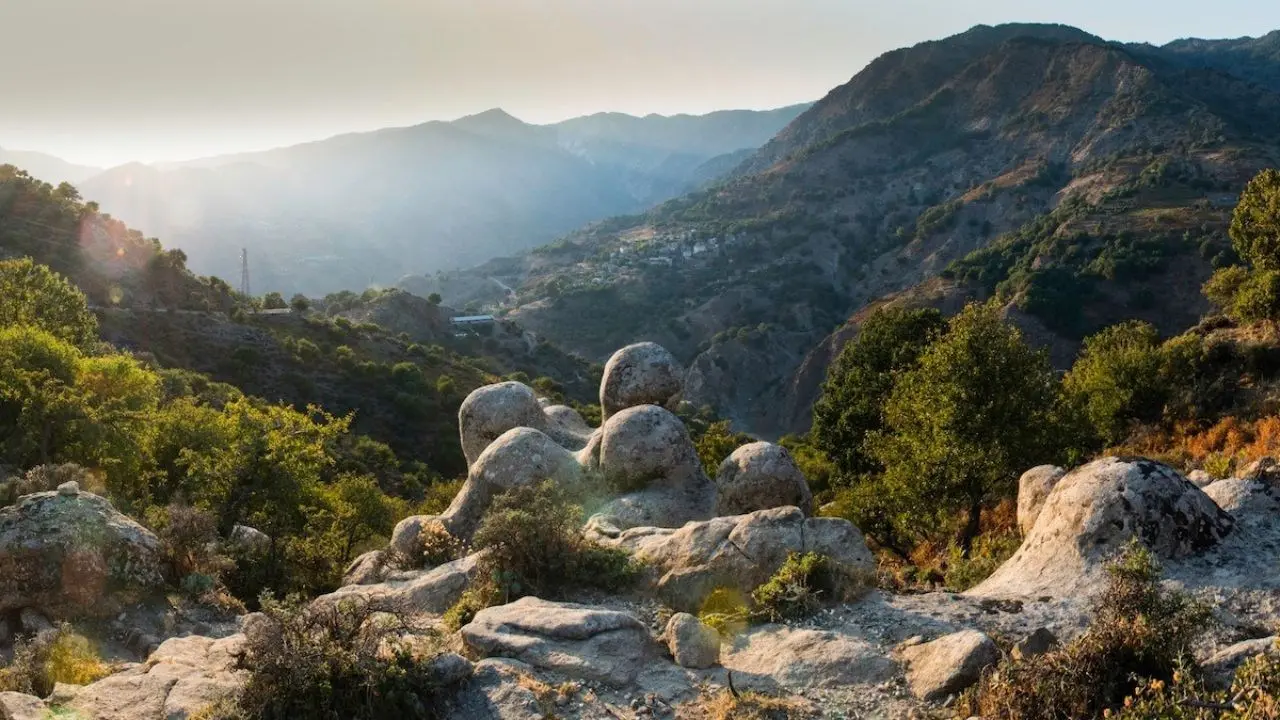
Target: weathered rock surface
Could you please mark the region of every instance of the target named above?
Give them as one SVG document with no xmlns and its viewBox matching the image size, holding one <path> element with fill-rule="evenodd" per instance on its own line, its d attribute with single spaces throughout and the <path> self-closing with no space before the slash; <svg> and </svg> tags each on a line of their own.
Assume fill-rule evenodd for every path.
<svg viewBox="0 0 1280 720">
<path fill-rule="evenodd" d="M 477 553 L 429 570 L 400 573 L 383 582 L 364 585 L 347 585 L 332 593 L 318 597 L 314 602 L 320 604 L 334 604 L 346 600 L 366 602 L 380 608 L 395 609 L 412 613 L 442 613 L 454 604 L 471 583 L 476 574 L 481 554 Z"/>
<path fill-rule="evenodd" d="M 1239 474 L 1242 479 L 1260 482 L 1270 485 L 1280 485 L 1280 464 L 1273 457 L 1262 457 L 1249 465 Z"/>
<path fill-rule="evenodd" d="M 1200 490 L 1168 466 L 1151 460 L 1108 457 L 1089 463 L 1066 474 L 1046 499 L 1042 512 L 1017 552 L 986 580 L 967 593 L 982 596 L 1019 596 L 1064 595 L 1095 588 L 1105 579 L 1104 562 L 1135 537 L 1162 559 L 1180 559 L 1212 548 L 1235 526 L 1233 519 Z"/>
<path fill-rule="evenodd" d="M 383 581 L 386 569 L 385 550 L 373 550 L 364 553 L 355 558 L 345 569 L 342 582 L 342 586 L 375 584 Z"/>
<path fill-rule="evenodd" d="M 256 528 L 238 524 L 233 527 L 228 539 L 232 545 L 243 552 L 252 553 L 265 553 L 271 544 L 271 538 Z"/>
<path fill-rule="evenodd" d="M 743 514 L 765 509 L 788 506 L 797 506 L 807 515 L 812 514 L 812 494 L 803 473 L 787 450 L 781 446 L 766 442 L 756 442 L 737 448 L 719 466 L 716 479 L 717 499 L 716 514 L 721 516 Z"/>
<path fill-rule="evenodd" d="M 453 718 L 466 718 L 470 720 L 544 720 L 547 716 L 534 692 L 521 683 L 521 677 L 533 670 L 519 661 L 504 659 L 485 659 L 475 664 L 472 676 L 444 699 L 443 716 Z"/>
<path fill-rule="evenodd" d="M 784 689 L 794 692 L 817 688 L 825 689 L 879 684 L 895 676 L 896 665 L 878 645 L 849 633 L 795 628 L 779 625 L 767 625 L 751 629 L 736 639 L 722 657 L 721 664 L 733 672 L 735 680 L 742 687 L 773 691 Z"/>
<path fill-rule="evenodd" d="M 904 648 L 901 653 L 907 667 L 907 680 L 914 695 L 922 700 L 931 701 L 941 700 L 958 693 L 977 682 L 985 668 L 997 662 L 1000 656 L 997 646 L 988 636 L 978 630 L 963 630 L 928 642 Z"/>
<path fill-rule="evenodd" d="M 399 521 L 393 530 L 389 546 L 389 550 L 405 558 L 412 560 L 422 551 L 421 538 L 424 529 L 433 524 L 440 524 L 440 516 L 430 515 L 408 516 Z"/>
<path fill-rule="evenodd" d="M 608 419 L 602 429 L 598 457 L 599 471 L 608 487 L 622 491 L 621 495 L 606 503 L 597 514 L 619 529 L 641 526 L 677 527 L 689 521 L 709 519 L 714 513 L 715 486 L 703 471 L 695 448 L 682 422 L 671 412 L 653 405 L 642 405 L 625 409 Z"/>
<path fill-rule="evenodd" d="M 657 646 L 646 627 L 631 614 L 568 603 L 558 603 L 527 596 L 513 603 L 481 610 L 461 631 L 462 639 L 469 650 L 483 657 L 503 657 L 515 659 L 535 667 L 554 671 L 568 678 L 605 682 L 615 686 L 629 685 L 657 656 Z"/>
<path fill-rule="evenodd" d="M 220 698 L 235 692 L 244 680 L 243 672 L 234 670 L 235 658 L 243 641 L 243 636 L 235 635 L 218 640 L 196 636 L 170 639 L 162 644 L 146 663 L 75 690 L 67 700 L 68 708 L 95 720 L 180 720 L 191 716 Z"/>
<path fill-rule="evenodd" d="M 649 342 L 643 342 L 624 347 L 613 354 L 605 366 L 600 391 L 600 405 L 605 419 L 627 408 L 648 404 L 664 405 L 682 390 L 683 370 L 673 355 L 662 346 Z"/>
<path fill-rule="evenodd" d="M 717 588 L 732 588 L 746 594 L 768 580 L 792 552 L 817 552 L 828 556 L 851 572 L 868 572 L 874 568 L 874 561 L 859 530 L 845 520 L 834 518 L 806 518 L 798 508 L 787 507 L 687 524 L 678 530 L 648 527 L 628 530 L 613 538 L 601 537 L 603 543 L 629 549 L 639 558 L 651 564 L 656 573 L 655 588 L 659 596 L 676 610 L 697 613 L 705 598 Z"/>
<path fill-rule="evenodd" d="M 44 701 L 37 697 L 15 692 L 0 692 L 0 720 L 45 720 L 51 716 L 50 712 Z"/>
<path fill-rule="evenodd" d="M 462 449 L 469 465 L 475 462 L 486 447 L 504 433 L 514 428 L 523 427 L 541 429 L 547 426 L 547 419 L 532 389 L 522 383 L 511 381 L 481 387 L 471 392 L 459 408 L 459 424 Z"/>
<path fill-rule="evenodd" d="M 562 487 L 576 486 L 581 480 L 584 471 L 572 452 L 558 444 L 543 432 L 529 427 L 518 427 L 505 432 L 488 445 L 471 466 L 467 480 L 447 510 L 440 516 L 440 520 L 447 531 L 455 537 L 466 540 L 474 533 L 494 496 L 506 490 L 550 479 Z"/>
<path fill-rule="evenodd" d="M 1029 533 L 1039 515 L 1048 495 L 1065 474 L 1065 469 L 1052 465 L 1041 465 L 1028 470 L 1020 477 L 1018 490 L 1017 519 L 1020 530 L 1024 536 Z"/>
<path fill-rule="evenodd" d="M 1046 628 L 1039 628 L 1013 645 L 1009 654 L 1015 659 L 1022 660 L 1044 654 L 1058 646 L 1058 640 L 1054 633 Z"/>
<path fill-rule="evenodd" d="M 721 639 L 719 633 L 713 628 L 705 624 L 693 615 L 686 613 L 677 613 L 669 619 L 664 635 L 670 653 L 677 664 L 683 667 L 699 669 L 711 667 L 719 662 Z"/>
<path fill-rule="evenodd" d="M 1200 469 L 1191 470 L 1187 475 L 1187 479 L 1199 488 L 1204 488 L 1216 481 L 1207 471 Z"/>
<path fill-rule="evenodd" d="M 1214 687 L 1224 688 L 1230 685 L 1239 666 L 1252 657 L 1264 653 L 1274 654 L 1280 651 L 1276 644 L 1277 637 L 1272 636 L 1239 642 L 1220 650 L 1207 659 L 1201 667 L 1207 681 Z"/>
<path fill-rule="evenodd" d="M 31 607 L 53 618 L 80 615 L 100 615 L 115 612 L 122 602 L 130 602 L 163 585 L 158 557 L 159 541 L 150 531 L 115 510 L 107 500 L 91 493 L 63 494 L 55 491 L 23 496 L 16 505 L 0 509 L 0 613 Z"/>
<path fill-rule="evenodd" d="M 1260 515 L 1267 522 L 1273 521 L 1277 512 L 1280 512 L 1280 497 L 1273 486 L 1262 481 L 1239 478 L 1228 478 L 1214 482 L 1203 488 L 1204 492 L 1223 510 L 1229 513 L 1238 520 L 1243 520 Z"/>
</svg>

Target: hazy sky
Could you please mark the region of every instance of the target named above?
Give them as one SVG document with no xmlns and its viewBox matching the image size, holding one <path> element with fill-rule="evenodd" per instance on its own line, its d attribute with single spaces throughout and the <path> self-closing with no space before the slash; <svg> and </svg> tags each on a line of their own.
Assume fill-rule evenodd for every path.
<svg viewBox="0 0 1280 720">
<path fill-rule="evenodd" d="M 76 162 L 105 165 L 134 160 L 169 160 L 294 143 L 343 132 L 451 118 L 500 106 L 526 121 L 545 122 L 606 110 L 643 114 L 774 107 L 818 98 L 884 51 L 961 31 L 975 24 L 1026 21 L 1070 23 L 1110 39 L 1162 43 L 1182 36 L 1235 37 L 1280 29 L 1280 3 L 1257 0 L 1076 0 L 1052 3 L 1038 0 L 418 0 L 0 0 L 0 147 L 50 152 Z"/>
</svg>

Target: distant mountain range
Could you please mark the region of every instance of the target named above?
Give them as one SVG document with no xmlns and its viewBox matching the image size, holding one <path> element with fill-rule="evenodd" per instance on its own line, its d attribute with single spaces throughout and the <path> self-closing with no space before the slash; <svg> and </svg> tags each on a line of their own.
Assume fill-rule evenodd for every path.
<svg viewBox="0 0 1280 720">
<path fill-rule="evenodd" d="M 1052 25 L 978 26 L 960 35 L 887 53 L 807 110 L 719 181 L 637 216 L 605 220 L 522 256 L 495 260 L 468 272 L 434 278 L 441 289 L 494 294 L 492 287 L 514 288 L 513 316 L 523 325 L 595 360 L 622 344 L 648 338 L 667 345 L 689 364 L 685 399 L 712 406 L 742 427 L 770 436 L 804 429 L 825 369 L 871 309 L 887 303 L 931 305 L 954 311 L 970 298 L 1000 297 L 1007 314 L 1062 365 L 1086 334 L 1125 318 L 1145 318 L 1170 334 L 1187 328 L 1207 309 L 1198 289 L 1213 267 L 1232 260 L 1225 229 L 1238 192 L 1254 173 L 1280 159 L 1280 33 L 1243 40 L 1184 40 L 1162 47 L 1109 42 L 1074 28 Z"/>
<path fill-rule="evenodd" d="M 186 253 L 192 270 L 238 281 L 241 247 L 249 250 L 253 290 L 316 294 L 396 282 L 401 276 L 464 267 L 542 244 L 585 224 L 614 215 L 641 211 L 721 177 L 809 106 L 800 105 L 768 111 L 726 111 L 697 116 L 633 116 L 603 113 L 542 126 L 527 124 L 498 109 L 452 121 L 353 134 L 280 149 L 158 165 L 129 164 L 103 171 L 73 165 L 43 154 L 0 151 L 0 162 L 13 164 L 48 182 L 70 181 L 102 210 Z"/>
</svg>

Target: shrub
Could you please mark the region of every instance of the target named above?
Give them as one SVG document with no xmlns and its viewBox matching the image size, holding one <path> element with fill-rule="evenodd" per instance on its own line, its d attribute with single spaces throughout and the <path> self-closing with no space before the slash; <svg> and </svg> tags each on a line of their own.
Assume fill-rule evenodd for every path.
<svg viewBox="0 0 1280 720">
<path fill-rule="evenodd" d="M 444 688 L 430 663 L 438 653 L 433 642 L 407 623 L 404 617 L 366 603 L 351 601 L 325 608 L 309 606 L 297 597 L 283 602 L 265 599 L 261 605 L 266 616 L 262 626 L 247 633 L 245 646 L 236 666 L 249 672 L 246 683 L 234 699 L 234 710 L 223 717 L 262 720 L 292 720 L 296 718 L 341 718 L 355 720 L 381 718 L 438 718 L 437 695 Z"/>
<path fill-rule="evenodd" d="M 214 515 L 209 511 L 175 503 L 164 507 L 152 507 L 146 514 L 147 525 L 154 531 L 160 541 L 161 558 L 168 581 L 186 590 L 206 584 L 199 580 L 187 581 L 188 576 L 198 575 L 212 579 L 211 590 L 222 573 L 230 569 L 232 562 L 218 551 L 220 544 Z"/>
<path fill-rule="evenodd" d="M 853 584 L 845 571 L 834 561 L 824 555 L 810 552 L 805 554 L 792 553 L 767 582 L 756 588 L 751 595 L 754 605 L 753 615 L 775 622 L 805 618 L 819 610 L 824 602 L 841 600 L 848 596 Z"/>
<path fill-rule="evenodd" d="M 54 490 L 64 482 L 76 481 L 83 490 L 102 492 L 101 484 L 85 468 L 73 463 L 39 465 L 20 477 L 13 477 L 0 483 L 0 507 L 15 504 L 20 497 L 29 494 Z"/>
<path fill-rule="evenodd" d="M 62 624 L 54 628 L 40 632 L 34 638 L 15 641 L 12 660 L 7 667 L 0 668 L 0 691 L 13 691 L 44 697 L 51 693 L 56 683 L 87 684 L 108 675 L 112 669 L 102 661 L 96 649 L 88 639 L 75 633 L 69 625 Z"/>
<path fill-rule="evenodd" d="M 1103 711 L 1120 707 L 1127 696 L 1149 681 L 1169 682 L 1190 660 L 1189 643 L 1201 634 L 1210 613 L 1181 594 L 1164 590 L 1159 583 L 1159 566 L 1149 551 L 1133 543 L 1107 568 L 1110 575 L 1107 587 L 1095 604 L 1093 623 L 1083 635 L 1061 649 L 1025 660 L 1007 658 L 962 699 L 961 712 L 994 720 L 1059 720 L 1099 716 Z"/>
<path fill-rule="evenodd" d="M 746 599 L 737 591 L 731 588 L 716 588 L 705 598 L 698 614 L 700 621 L 716 630 L 722 638 L 730 638 L 746 629 L 751 616 L 751 610 Z"/>
<path fill-rule="evenodd" d="M 452 535 L 439 522 L 434 522 L 422 528 L 419 537 L 419 543 L 421 550 L 419 557 L 409 560 L 414 566 L 435 567 L 463 557 L 467 551 L 467 547 L 465 543 Z"/>
<path fill-rule="evenodd" d="M 1209 692 L 1195 677 L 1193 673 L 1182 669 L 1175 671 L 1172 682 L 1153 680 L 1138 688 L 1132 697 L 1127 698 L 1122 709 L 1111 717 L 1122 720 L 1269 720 L 1280 718 L 1280 660 L 1267 652 L 1246 660 L 1237 670 L 1230 689 L 1226 691 Z"/>
</svg>

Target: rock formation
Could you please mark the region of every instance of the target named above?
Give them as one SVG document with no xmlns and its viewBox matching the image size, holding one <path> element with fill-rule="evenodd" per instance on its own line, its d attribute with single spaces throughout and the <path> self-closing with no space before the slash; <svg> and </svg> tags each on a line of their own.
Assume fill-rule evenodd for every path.
<svg viewBox="0 0 1280 720">
<path fill-rule="evenodd" d="M 812 513 L 812 494 L 803 473 L 785 448 L 766 442 L 755 442 L 738 448 L 720 464 L 716 479 L 717 498 L 716 515 L 734 515 L 783 506 L 798 506 L 806 515 Z"/>
</svg>

